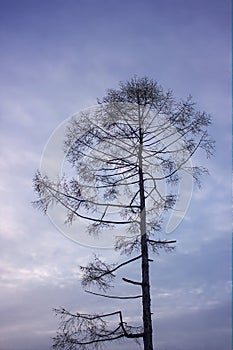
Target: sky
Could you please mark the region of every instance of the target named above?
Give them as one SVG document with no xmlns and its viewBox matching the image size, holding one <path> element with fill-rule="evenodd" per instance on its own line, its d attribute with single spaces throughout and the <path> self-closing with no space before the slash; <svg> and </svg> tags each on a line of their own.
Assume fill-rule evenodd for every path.
<svg viewBox="0 0 233 350">
<path fill-rule="evenodd" d="M 127 81 L 135 74 L 153 78 L 166 89 L 171 88 L 177 98 L 184 98 L 191 93 L 200 110 L 204 110 L 212 115 L 211 135 L 216 141 L 215 156 L 204 163 L 211 175 L 203 178 L 201 190 L 194 189 L 191 202 L 185 218 L 179 226 L 169 237 L 177 240 L 176 253 L 155 255 L 151 271 L 151 285 L 155 349 L 162 350 L 231 349 L 231 73 L 231 0 L 126 0 L 122 1 L 108 0 L 54 0 L 48 1 L 0 0 L 0 135 L 1 203 L 0 216 L 0 350 L 50 350 L 58 323 L 51 309 L 60 306 L 81 312 L 97 312 L 114 311 L 120 308 L 128 321 L 140 321 L 141 308 L 137 301 L 115 302 L 86 294 L 81 287 L 79 265 L 84 265 L 93 257 L 93 253 L 104 256 L 107 261 L 124 261 L 124 257 L 109 249 L 89 247 L 74 242 L 63 235 L 46 216 L 33 208 L 31 202 L 36 199 L 32 186 L 32 179 L 39 166 L 44 147 L 55 129 L 67 118 L 75 113 L 96 103 L 96 98 L 102 98 L 108 88 L 117 88 L 119 81 Z M 123 286 L 120 276 L 112 294 L 132 292 L 129 286 Z M 122 276 L 136 276 L 136 264 L 121 271 Z M 132 340 L 120 345 L 122 349 L 132 350 L 138 348 Z M 112 343 L 109 349 L 114 350 L 119 349 L 119 343 Z"/>
</svg>

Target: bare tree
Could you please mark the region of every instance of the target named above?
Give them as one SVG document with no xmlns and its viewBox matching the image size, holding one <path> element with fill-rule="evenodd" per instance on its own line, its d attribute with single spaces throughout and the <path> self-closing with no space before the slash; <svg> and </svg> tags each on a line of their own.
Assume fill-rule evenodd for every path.
<svg viewBox="0 0 233 350">
<path fill-rule="evenodd" d="M 89 314 L 73 313 L 61 308 L 55 311 L 61 318 L 61 324 L 54 342 L 54 347 L 72 350 L 87 349 L 92 345 L 98 348 L 101 344 L 122 338 L 143 339 L 144 350 L 152 350 L 153 346 L 149 265 L 151 261 L 149 251 L 158 253 L 159 249 L 173 251 L 175 240 L 160 239 L 161 221 L 164 210 L 173 209 L 178 198 L 177 187 L 181 176 L 188 173 L 199 185 L 201 174 L 207 172 L 205 168 L 191 165 L 190 160 L 199 149 L 204 150 L 207 157 L 213 153 L 213 143 L 209 137 L 207 129 L 210 124 L 210 116 L 197 110 L 190 96 L 184 101 L 176 101 L 171 91 L 164 93 L 162 89 L 156 82 L 145 77 L 141 78 L 135 77 L 125 83 L 120 83 L 119 89 L 107 91 L 106 97 L 101 100 L 94 112 L 83 112 L 77 121 L 74 117 L 67 131 L 65 142 L 65 149 L 67 159 L 75 170 L 76 178 L 63 177 L 57 181 L 52 180 L 38 172 L 34 179 L 34 186 L 39 198 L 34 204 L 46 213 L 48 208 L 54 204 L 62 205 L 67 211 L 67 222 L 72 223 L 77 217 L 88 221 L 88 234 L 100 235 L 102 230 L 110 230 L 117 225 L 122 228 L 122 235 L 117 237 L 114 248 L 127 256 L 135 255 L 119 265 L 108 264 L 96 256 L 87 266 L 81 268 L 83 275 L 82 283 L 85 288 L 95 284 L 103 293 L 87 292 L 104 297 L 123 299 L 133 299 L 140 298 L 142 302 L 142 326 L 136 327 L 130 326 L 124 322 L 122 311 L 103 314 Z M 117 296 L 105 294 L 110 287 L 116 275 L 115 271 L 135 261 L 141 262 L 141 280 L 137 281 L 123 277 L 124 282 L 140 287 L 141 294 L 133 296 Z M 166 182 L 166 188 L 162 185 Z"/>
</svg>

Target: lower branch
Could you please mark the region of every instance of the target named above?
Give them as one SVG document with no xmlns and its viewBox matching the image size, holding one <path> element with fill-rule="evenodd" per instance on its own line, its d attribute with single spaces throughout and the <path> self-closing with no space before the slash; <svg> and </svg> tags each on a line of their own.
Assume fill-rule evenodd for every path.
<svg viewBox="0 0 233 350">
<path fill-rule="evenodd" d="M 102 294 L 93 292 L 86 290 L 84 291 L 87 292 L 87 293 L 103 297 L 117 299 L 132 299 L 141 298 L 142 296 L 143 295 L 129 296 L 114 296 Z"/>
<path fill-rule="evenodd" d="M 58 349 L 62 348 L 68 350 L 87 350 L 91 345 L 98 349 L 102 342 L 109 342 L 123 338 L 129 338 L 137 340 L 143 336 L 142 327 L 137 327 L 129 326 L 123 321 L 122 312 L 120 311 L 104 314 L 95 314 L 93 315 L 77 313 L 72 313 L 64 309 L 55 309 L 56 314 L 62 319 L 57 334 L 53 339 L 53 348 Z M 112 317 L 114 317 L 118 315 L 118 320 L 115 321 L 116 325 L 115 328 L 110 327 L 113 323 Z"/>
</svg>

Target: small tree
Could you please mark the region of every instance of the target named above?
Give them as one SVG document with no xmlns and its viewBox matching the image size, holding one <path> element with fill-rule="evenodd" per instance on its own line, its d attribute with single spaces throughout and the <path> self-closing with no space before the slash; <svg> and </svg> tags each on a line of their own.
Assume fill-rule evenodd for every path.
<svg viewBox="0 0 233 350">
<path fill-rule="evenodd" d="M 95 284 L 103 293 L 90 293 L 112 298 L 125 299 L 140 298 L 142 302 L 142 326 L 137 327 L 126 324 L 123 319 L 122 311 L 102 314 L 89 314 L 73 313 L 63 309 L 54 310 L 61 318 L 61 324 L 53 344 L 54 348 L 77 349 L 88 349 L 91 344 L 97 347 L 104 343 L 123 338 L 138 339 L 143 338 L 144 350 L 153 350 L 149 263 L 152 261 L 149 256 L 149 251 L 157 253 L 159 249 L 173 250 L 175 241 L 160 239 L 161 216 L 164 211 L 174 208 L 177 198 L 177 186 L 181 176 L 187 173 L 199 184 L 201 174 L 207 170 L 202 167 L 191 165 L 190 159 L 199 149 L 203 149 L 208 158 L 213 152 L 213 143 L 207 134 L 207 128 L 210 124 L 210 116 L 197 110 L 190 96 L 184 101 L 176 102 L 171 91 L 164 93 L 162 89 L 156 82 L 145 77 L 141 78 L 135 77 L 125 83 L 121 83 L 118 90 L 109 90 L 104 98 L 98 102 L 99 106 L 92 112 L 83 112 L 78 120 L 74 118 L 71 123 L 65 139 L 65 149 L 67 159 L 75 169 L 76 178 L 63 177 L 57 181 L 52 180 L 38 172 L 34 179 L 34 186 L 39 198 L 34 204 L 45 212 L 52 204 L 61 204 L 67 211 L 67 222 L 71 223 L 78 217 L 88 221 L 88 234 L 100 235 L 103 229 L 110 230 L 117 225 L 122 227 L 122 235 L 117 237 L 114 248 L 127 256 L 135 255 L 119 265 L 108 264 L 97 256 L 86 266 L 81 268 L 83 275 L 82 283 L 85 287 Z M 110 288 L 117 270 L 136 261 L 141 261 L 141 281 L 123 278 L 124 282 L 141 287 L 140 295 L 124 297 L 103 294 Z M 161 186 L 166 180 L 166 189 Z M 114 317 L 116 327 L 112 326 Z"/>
</svg>

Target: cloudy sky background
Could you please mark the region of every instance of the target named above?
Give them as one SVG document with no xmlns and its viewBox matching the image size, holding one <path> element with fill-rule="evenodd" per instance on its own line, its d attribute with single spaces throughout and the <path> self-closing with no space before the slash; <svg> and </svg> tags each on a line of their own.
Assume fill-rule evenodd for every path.
<svg viewBox="0 0 233 350">
<path fill-rule="evenodd" d="M 32 208 L 31 201 L 35 199 L 32 188 L 32 178 L 39 165 L 43 149 L 54 129 L 68 117 L 80 110 L 96 103 L 96 98 L 104 95 L 107 88 L 117 87 L 119 81 L 128 79 L 135 74 L 141 76 L 146 75 L 158 81 L 165 89 L 171 88 L 176 96 L 185 98 L 191 92 L 199 108 L 208 112 L 213 116 L 213 124 L 210 131 L 216 141 L 216 155 L 205 164 L 212 175 L 203 179 L 202 191 L 195 189 L 186 218 L 170 237 L 178 241 L 176 252 L 170 255 L 161 254 L 151 266 L 155 340 L 158 350 L 231 349 L 231 133 L 230 10 L 231 0 L 144 0 L 106 1 L 102 0 L 50 1 L 0 0 L 0 73 L 1 77 L 0 112 L 1 219 L 0 224 L 0 350 L 47 350 L 51 348 L 51 338 L 55 333 L 58 323 L 51 309 L 60 306 L 83 312 L 113 311 L 121 308 L 128 321 L 140 319 L 140 304 L 136 301 L 119 303 L 85 294 L 80 285 L 79 264 L 85 264 L 92 256 L 92 252 L 105 256 L 111 261 L 125 259 L 109 250 L 86 248 L 64 237 L 44 215 Z M 120 278 L 112 294 L 138 293 L 129 286 L 123 286 Z M 132 267 L 121 272 L 123 276 L 136 278 L 137 263 Z M 122 349 L 135 349 L 136 344 L 129 342 L 121 344 Z M 108 347 L 114 350 L 120 348 L 117 343 Z"/>
</svg>

